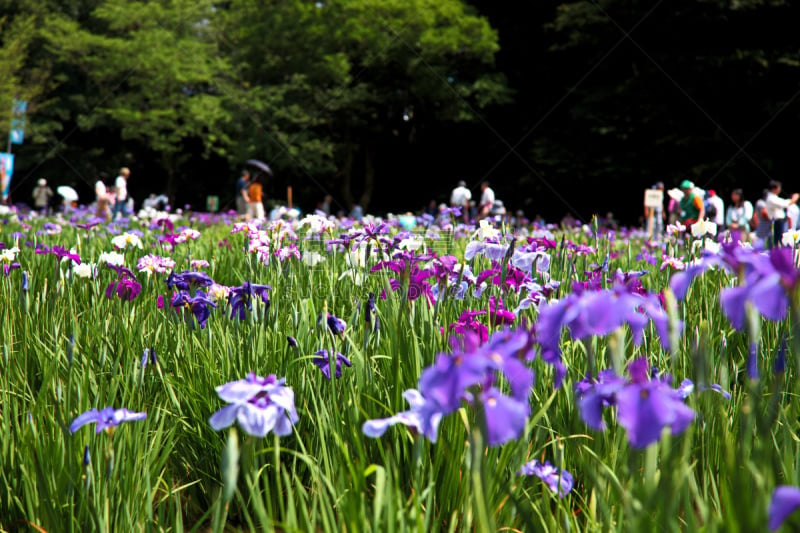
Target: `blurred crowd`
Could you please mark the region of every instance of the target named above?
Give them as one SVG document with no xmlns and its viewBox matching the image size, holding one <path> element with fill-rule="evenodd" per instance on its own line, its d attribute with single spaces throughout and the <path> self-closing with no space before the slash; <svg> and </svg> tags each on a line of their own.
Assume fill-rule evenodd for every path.
<svg viewBox="0 0 800 533">
<path fill-rule="evenodd" d="M 787 197 L 783 197 L 782 183 L 775 180 L 770 181 L 760 197 L 754 203 L 745 198 L 742 189 L 731 190 L 728 203 L 712 189 L 704 190 L 689 180 L 683 180 L 679 187 L 668 190 L 660 205 L 645 204 L 645 224 L 648 237 L 658 241 L 663 235 L 666 224 L 690 226 L 700 221 L 707 221 L 716 225 L 717 234 L 735 241 L 745 241 L 761 242 L 767 247 L 780 246 L 787 231 L 800 230 L 800 208 L 797 204 L 800 199 L 800 194 L 794 193 Z M 658 182 L 650 189 L 656 191 L 664 191 L 664 182 Z"/>
</svg>

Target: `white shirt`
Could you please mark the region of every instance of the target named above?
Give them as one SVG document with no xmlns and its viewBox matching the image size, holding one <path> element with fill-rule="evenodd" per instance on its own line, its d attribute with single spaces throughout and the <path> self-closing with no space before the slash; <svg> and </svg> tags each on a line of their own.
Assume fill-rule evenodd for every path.
<svg viewBox="0 0 800 533">
<path fill-rule="evenodd" d="M 472 197 L 471 192 L 468 188 L 464 187 L 457 187 L 451 192 L 450 203 L 451 206 L 456 206 L 463 207 Z"/>
<path fill-rule="evenodd" d="M 786 213 L 788 218 L 791 219 L 792 226 L 787 228 L 787 230 L 796 229 L 800 228 L 800 208 L 797 204 L 793 204 L 786 208 Z"/>
<path fill-rule="evenodd" d="M 788 199 L 779 198 L 776 194 L 769 192 L 765 200 L 766 204 L 767 214 L 771 220 L 780 220 L 786 218 L 785 210 L 791 205 L 791 201 Z"/>
<path fill-rule="evenodd" d="M 488 186 L 483 192 L 481 198 L 480 205 L 482 206 L 489 205 L 490 207 L 494 204 L 495 200 L 495 195 L 493 190 Z"/>
<path fill-rule="evenodd" d="M 724 203 L 721 197 L 717 196 L 709 197 L 708 203 L 715 206 L 716 211 L 716 215 L 714 218 L 713 222 L 719 226 L 724 224 L 725 211 L 724 207 Z"/>
<path fill-rule="evenodd" d="M 121 175 L 116 178 L 115 184 L 116 192 L 116 196 L 117 200 L 123 201 L 127 199 L 127 191 L 126 184 L 127 180 Z"/>
<path fill-rule="evenodd" d="M 95 191 L 97 199 L 99 199 L 106 196 L 107 192 L 106 186 L 105 185 L 102 181 L 98 180 L 95 185 Z"/>
</svg>

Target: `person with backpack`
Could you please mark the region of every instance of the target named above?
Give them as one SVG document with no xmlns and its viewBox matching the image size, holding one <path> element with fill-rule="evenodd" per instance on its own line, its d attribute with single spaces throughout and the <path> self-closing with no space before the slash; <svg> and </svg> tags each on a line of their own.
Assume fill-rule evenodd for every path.
<svg viewBox="0 0 800 533">
<path fill-rule="evenodd" d="M 689 180 L 683 180 L 680 187 L 684 195 L 680 201 L 681 215 L 681 223 L 688 226 L 704 219 L 706 215 L 705 207 L 702 196 L 698 193 L 694 184 Z"/>
</svg>

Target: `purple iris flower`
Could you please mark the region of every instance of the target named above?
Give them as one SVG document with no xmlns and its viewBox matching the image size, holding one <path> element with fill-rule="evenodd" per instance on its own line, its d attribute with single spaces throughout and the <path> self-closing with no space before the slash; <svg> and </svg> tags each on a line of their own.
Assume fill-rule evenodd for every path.
<svg viewBox="0 0 800 533">
<path fill-rule="evenodd" d="M 727 400 L 730 400 L 731 394 L 723 389 L 720 384 L 712 384 L 708 386 L 701 384 L 697 387 L 690 379 L 686 378 L 681 383 L 677 390 L 679 395 L 683 399 L 685 399 L 695 391 L 702 392 L 706 390 L 710 390 L 716 392 L 722 396 Z"/>
<path fill-rule="evenodd" d="M 522 270 L 532 276 L 534 268 L 540 273 L 549 272 L 550 262 L 550 256 L 543 251 L 538 250 L 526 251 L 526 249 L 520 248 L 514 252 L 511 261 L 512 265 Z"/>
<path fill-rule="evenodd" d="M 4 262 L 3 266 L 3 272 L 6 278 L 10 275 L 10 272 L 21 267 L 20 263 L 16 262 L 12 263 L 9 264 Z"/>
<path fill-rule="evenodd" d="M 800 507 L 800 488 L 784 485 L 776 488 L 772 496 L 768 512 L 768 526 L 771 531 L 776 531 L 797 508 Z"/>
<path fill-rule="evenodd" d="M 62 259 L 67 258 L 73 261 L 78 264 L 81 264 L 81 260 L 79 255 L 71 252 L 67 249 L 61 246 L 54 246 L 51 250 L 52 254 L 56 255 L 58 261 L 60 262 Z"/>
<path fill-rule="evenodd" d="M 563 498 L 571 491 L 574 485 L 574 480 L 572 474 L 565 470 L 560 470 L 555 467 L 548 461 L 542 463 L 537 460 L 533 460 L 524 464 L 517 473 L 521 475 L 529 476 L 533 475 L 538 477 L 547 484 L 551 491 Z"/>
<path fill-rule="evenodd" d="M 374 273 L 387 268 L 398 274 L 400 279 L 391 278 L 389 282 L 393 292 L 403 287 L 403 280 L 408 280 L 408 288 L 407 299 L 412 302 L 424 295 L 429 304 L 433 304 L 433 296 L 430 285 L 426 280 L 435 274 L 434 270 L 426 268 L 422 270 L 417 263 L 431 259 L 432 255 L 417 255 L 413 252 L 402 251 L 395 253 L 392 260 L 379 262 L 369 272 Z"/>
<path fill-rule="evenodd" d="M 562 328 L 567 326 L 573 338 L 581 340 L 594 336 L 606 336 L 626 324 L 631 328 L 635 346 L 642 342 L 645 328 L 652 319 L 661 343 L 665 350 L 670 350 L 669 325 L 669 318 L 656 295 L 643 295 L 636 292 L 636 286 L 616 281 L 612 289 L 594 291 L 579 291 L 570 294 L 562 300 L 549 303 L 541 307 L 536 326 L 539 343 L 541 347 L 543 360 L 556 366 L 557 372 L 556 386 L 560 386 L 561 359 L 560 342 Z"/>
<path fill-rule="evenodd" d="M 287 342 L 289 346 L 290 347 L 296 349 L 298 346 L 297 340 L 293 337 L 291 336 L 287 336 Z"/>
<path fill-rule="evenodd" d="M 346 329 L 347 325 L 345 321 L 331 314 L 327 314 L 327 318 L 326 322 L 328 327 L 333 334 L 338 335 L 343 334 Z"/>
<path fill-rule="evenodd" d="M 618 421 L 627 431 L 629 442 L 634 448 L 643 448 L 659 440 L 663 427 L 670 427 L 672 434 L 676 435 L 685 431 L 694 419 L 695 415 L 694 411 L 682 402 L 679 395 L 671 388 L 661 381 L 656 380 L 640 383 L 633 383 L 618 391 L 616 396 Z"/>
<path fill-rule="evenodd" d="M 214 430 L 219 431 L 238 421 L 243 430 L 251 436 L 264 437 L 271 431 L 280 437 L 291 434 L 293 425 L 300 421 L 294 403 L 294 391 L 284 385 L 285 380 L 272 375 L 261 377 L 251 372 L 245 379 L 234 381 L 217 387 L 216 390 L 220 398 L 229 403 L 210 417 L 209 422 Z"/>
<path fill-rule="evenodd" d="M 418 390 L 405 391 L 404 396 L 411 405 L 411 409 L 389 418 L 368 421 L 362 428 L 366 436 L 375 437 L 382 435 L 388 427 L 397 423 L 408 425 L 435 442 L 439 423 L 442 417 L 459 409 L 463 402 L 478 404 L 484 410 L 488 445 L 498 445 L 521 436 L 531 411 L 528 400 L 534 377 L 533 373 L 523 362 L 533 356 L 533 341 L 530 332 L 503 330 L 493 335 L 484 346 L 479 346 L 478 340 L 474 334 L 468 333 L 454 342 L 454 354 L 439 354 L 433 365 L 425 369 L 420 377 Z M 501 373 L 511 386 L 511 395 L 503 394 L 494 384 Z"/>
<path fill-rule="evenodd" d="M 232 288 L 228 296 L 228 301 L 231 307 L 231 319 L 238 316 L 239 320 L 245 320 L 246 316 L 246 310 L 252 311 L 252 298 L 260 297 L 265 304 L 269 306 L 268 292 L 272 288 L 268 285 L 254 284 L 246 281 L 242 286 Z"/>
<path fill-rule="evenodd" d="M 312 360 L 312 362 L 320 368 L 323 374 L 327 379 L 331 380 L 330 361 L 327 350 L 324 349 L 317 352 Z M 348 367 L 352 367 L 352 364 L 348 358 L 339 352 L 336 352 L 334 360 L 335 360 L 335 377 L 340 378 L 342 374 L 342 364 Z"/>
<path fill-rule="evenodd" d="M 122 277 L 137 278 L 134 272 L 125 266 L 112 264 L 110 263 L 105 263 L 105 267 L 116 272 L 117 276 L 121 278 Z"/>
<path fill-rule="evenodd" d="M 527 400 L 521 401 L 513 397 L 502 394 L 498 389 L 491 387 L 479 396 L 484 412 L 484 417 L 487 428 L 487 445 L 492 446 L 500 445 L 517 438 L 523 434 L 527 420 L 530 415 L 530 405 Z"/>
<path fill-rule="evenodd" d="M 502 299 L 496 298 L 495 296 L 491 296 L 489 300 L 490 312 L 490 319 L 495 326 L 502 325 L 511 325 L 516 319 L 516 315 L 511 311 L 505 309 Z"/>
<path fill-rule="evenodd" d="M 495 243 L 480 241 L 471 241 L 466 246 L 464 254 L 464 258 L 467 260 L 471 260 L 478 254 L 482 254 L 493 261 L 501 261 L 505 256 L 509 249 L 510 245 L 506 243 Z"/>
<path fill-rule="evenodd" d="M 476 284 L 479 287 L 485 280 L 490 280 L 493 285 L 498 286 L 518 292 L 523 285 L 530 281 L 530 277 L 522 270 L 517 268 L 510 264 L 507 265 L 504 280 L 502 268 L 499 263 L 493 263 L 492 268 L 483 271 L 477 275 Z"/>
<path fill-rule="evenodd" d="M 133 412 L 124 408 L 120 409 L 115 409 L 112 407 L 107 407 L 101 410 L 94 408 L 78 416 L 70 425 L 70 432 L 75 433 L 78 429 L 87 424 L 92 423 L 96 424 L 95 431 L 99 433 L 104 430 L 111 432 L 115 427 L 124 422 L 143 420 L 147 417 L 146 413 Z"/>
<path fill-rule="evenodd" d="M 668 426 L 674 436 L 686 430 L 695 417 L 694 411 L 683 403 L 681 390 L 672 388 L 668 382 L 671 378 L 664 376 L 651 377 L 646 359 L 642 358 L 634 361 L 629 365 L 630 378 L 627 382 L 610 371 L 603 372 L 596 383 L 581 382 L 576 388 L 579 408 L 584 422 L 594 429 L 601 430 L 606 428 L 601 415 L 604 406 L 616 406 L 618 423 L 626 429 L 630 445 L 635 448 L 644 448 L 659 440 L 663 429 Z"/>
<path fill-rule="evenodd" d="M 145 348 L 142 355 L 141 364 L 142 368 L 146 368 L 149 363 L 153 365 L 158 365 L 158 360 L 155 348 Z"/>
<path fill-rule="evenodd" d="M 367 304 L 365 307 L 365 321 L 368 326 L 372 324 L 372 316 L 376 309 L 375 302 L 375 296 L 374 292 L 370 292 L 368 298 Z"/>
<path fill-rule="evenodd" d="M 121 300 L 133 301 L 141 291 L 141 284 L 134 279 L 124 277 L 109 284 L 106 289 L 105 294 L 108 299 L 111 299 L 115 293 Z"/>
<path fill-rule="evenodd" d="M 627 383 L 611 369 L 599 372 L 597 380 L 588 377 L 575 384 L 575 392 L 578 399 L 578 405 L 581 416 L 584 421 L 590 428 L 600 431 L 606 430 L 606 426 L 603 417 L 603 409 L 608 406 L 615 405 L 615 394 Z"/>
<path fill-rule="evenodd" d="M 363 424 L 362 431 L 367 437 L 377 438 L 383 435 L 388 428 L 399 423 L 405 425 L 422 434 L 432 442 L 436 442 L 438 435 L 438 427 L 443 414 L 434 404 L 426 400 L 418 390 L 414 389 L 404 391 L 403 396 L 412 408 L 387 418 L 369 420 Z"/>
<path fill-rule="evenodd" d="M 76 223 L 74 226 L 80 229 L 88 230 L 104 222 L 103 218 L 92 217 L 83 223 Z"/>
<path fill-rule="evenodd" d="M 210 308 L 216 308 L 217 304 L 212 300 L 207 297 L 205 293 L 198 291 L 194 296 L 190 296 L 188 292 L 182 291 L 173 295 L 171 306 L 176 309 L 187 307 L 195 317 L 201 329 L 205 329 L 210 313 Z"/>
<path fill-rule="evenodd" d="M 172 273 L 171 272 L 166 281 L 168 289 L 177 288 L 180 290 L 190 290 L 193 288 L 203 288 L 208 287 L 214 284 L 214 280 L 209 277 L 205 272 L 186 271 L 178 274 Z"/>
<path fill-rule="evenodd" d="M 488 327 L 475 317 L 485 315 L 486 311 L 478 311 L 464 310 L 461 314 L 456 322 L 452 323 L 448 326 L 449 330 L 457 334 L 463 335 L 468 332 L 472 332 L 477 335 L 481 345 L 488 340 Z"/>
</svg>

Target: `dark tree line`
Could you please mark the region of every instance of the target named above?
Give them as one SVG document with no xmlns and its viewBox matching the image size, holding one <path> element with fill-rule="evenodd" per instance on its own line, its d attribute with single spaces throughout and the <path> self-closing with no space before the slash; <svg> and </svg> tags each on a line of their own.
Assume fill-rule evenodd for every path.
<svg viewBox="0 0 800 533">
<path fill-rule="evenodd" d="M 420 209 L 430 200 L 444 201 L 459 178 L 476 187 L 480 179 L 489 179 L 508 207 L 558 218 L 570 209 L 580 217 L 611 211 L 631 222 L 639 215 L 642 189 L 660 179 L 668 184 L 687 177 L 723 192 L 738 184 L 755 196 L 770 177 L 791 183 L 798 170 L 795 153 L 800 84 L 800 43 L 793 33 L 800 20 L 800 5 L 786 1 L 722 0 L 534 2 L 516 9 L 501 2 L 404 0 L 264 1 L 159 0 L 131 2 L 123 0 L 0 0 L 0 113 L 6 113 L 0 133 L 7 131 L 13 97 L 30 101 L 26 143 L 18 148 L 13 195 L 25 201 L 37 177 L 74 186 L 87 198 L 99 172 L 113 173 L 122 165 L 132 167 L 131 192 L 140 199 L 150 192 L 168 192 L 178 204 L 202 205 L 206 194 L 220 194 L 224 203 L 232 197 L 232 185 L 242 161 L 257 156 L 277 171 L 267 187 L 269 197 L 282 199 L 289 184 L 301 206 L 309 210 L 328 191 L 342 210 L 357 202 L 374 211 Z"/>
</svg>

